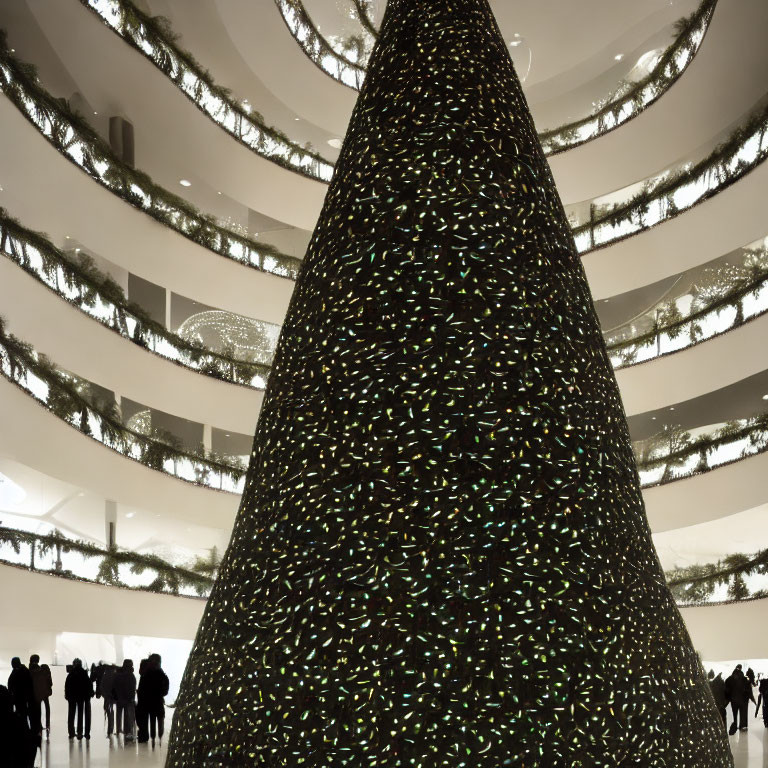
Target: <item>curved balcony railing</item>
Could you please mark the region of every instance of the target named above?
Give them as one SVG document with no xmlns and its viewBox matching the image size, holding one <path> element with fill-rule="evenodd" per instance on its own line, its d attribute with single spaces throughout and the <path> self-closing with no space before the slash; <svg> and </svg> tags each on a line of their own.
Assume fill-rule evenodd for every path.
<svg viewBox="0 0 768 768">
<path fill-rule="evenodd" d="M 187 482 L 216 490 L 240 494 L 244 483 L 245 467 L 232 457 L 218 457 L 211 452 L 198 455 L 183 450 L 172 435 L 162 430 L 152 429 L 150 434 L 142 434 L 124 425 L 114 408 L 82 393 L 88 384 L 57 369 L 45 358 L 5 331 L 0 323 L 0 371 L 2 375 L 52 413 L 83 434 L 122 455 L 146 466 Z"/>
<path fill-rule="evenodd" d="M 128 203 L 192 241 L 220 255 L 256 269 L 294 280 L 301 260 L 281 253 L 269 245 L 256 243 L 250 239 L 218 224 L 211 217 L 201 214 L 190 203 L 156 184 L 145 174 L 129 166 L 117 158 L 108 145 L 83 118 L 72 111 L 63 100 L 56 99 L 40 85 L 33 67 L 21 63 L 12 55 L 3 33 L 0 37 L 0 89 L 20 111 L 60 153 L 104 187 Z"/>
<path fill-rule="evenodd" d="M 141 307 L 128 301 L 121 287 L 95 267 L 92 260 L 83 254 L 74 259 L 67 256 L 42 235 L 28 230 L 12 219 L 0 207 L 0 252 L 37 280 L 71 305 L 129 341 L 163 358 L 196 372 L 224 381 L 261 390 L 265 389 L 270 369 L 268 365 L 221 354 L 170 331 L 147 314 Z M 263 323 L 266 337 L 271 338 L 271 324 Z M 258 325 L 258 321 L 248 320 L 253 326 Z"/>
<path fill-rule="evenodd" d="M 147 15 L 128 0 L 80 0 L 84 5 L 100 17 L 104 24 L 150 61 L 194 103 L 196 107 L 238 141 L 257 154 L 283 167 L 319 181 L 329 182 L 333 174 L 334 164 L 308 147 L 301 147 L 276 128 L 267 126 L 259 113 L 233 98 L 228 90 L 216 84 L 208 73 L 189 53 L 177 45 L 165 19 Z"/>
<path fill-rule="evenodd" d="M 704 427 L 691 432 L 677 427 L 667 428 L 649 439 L 635 442 L 634 447 L 642 487 L 647 488 L 690 477 L 716 469 L 756 455 L 768 450 L 768 413 L 757 416 Z"/>
<path fill-rule="evenodd" d="M 0 562 L 36 572 L 84 582 L 101 584 L 157 593 L 191 597 L 206 597 L 210 591 L 215 573 L 215 563 L 199 559 L 191 568 L 174 565 L 155 555 L 140 554 L 114 548 L 104 549 L 89 542 L 71 539 L 56 531 L 49 534 L 38 534 L 0 526 Z"/>
<path fill-rule="evenodd" d="M 301 0 L 275 0 L 277 6 L 287 27 L 306 55 L 322 70 L 339 82 L 358 91 L 362 86 L 366 72 L 365 67 L 339 54 L 317 29 L 305 9 Z"/>
<path fill-rule="evenodd" d="M 219 457 L 212 454 L 197 455 L 181 449 L 173 436 L 158 429 L 147 435 L 125 426 L 112 408 L 84 395 L 77 386 L 88 383 L 59 371 L 45 358 L 6 332 L 0 324 L 0 373 L 68 424 L 113 450 L 146 466 L 194 484 L 234 493 L 242 492 L 246 467 L 241 457 Z M 657 436 L 634 444 L 641 485 L 646 488 L 693 476 L 755 455 L 768 449 L 768 413 L 763 415 L 700 429 L 696 437 L 680 429 L 667 429 Z"/>
<path fill-rule="evenodd" d="M 557 128 L 540 132 L 539 136 L 546 155 L 553 155 L 572 149 L 608 133 L 636 117 L 660 98 L 683 74 L 698 52 L 707 32 L 718 0 L 704 0 L 692 15 L 679 21 L 676 27 L 676 36 L 673 42 L 660 56 L 652 70 L 641 80 L 634 82 L 622 82 L 617 90 L 610 94 L 597 105 L 596 111 L 584 118 L 568 123 Z"/>
<path fill-rule="evenodd" d="M 639 81 L 621 83 L 617 89 L 603 99 L 592 114 L 559 127 L 541 132 L 539 136 L 546 155 L 552 155 L 571 149 L 612 131 L 638 115 L 654 103 L 676 82 L 696 56 L 704 39 L 718 0 L 704 0 L 695 12 L 677 23 L 674 40 L 659 57 L 651 71 Z M 333 78 L 351 88 L 360 89 L 365 76 L 367 63 L 377 32 L 361 0 L 353 0 L 357 17 L 360 21 L 362 34 L 347 39 L 342 51 L 339 43 L 335 45 L 318 31 L 301 0 L 275 0 L 286 24 L 304 52 L 317 66 Z"/>
<path fill-rule="evenodd" d="M 667 571 L 668 584 L 678 605 L 703 605 L 768 598 L 768 548 L 753 555 L 732 554 L 715 563 L 699 564 Z"/>
<path fill-rule="evenodd" d="M 649 179 L 641 185 L 633 185 L 625 191 L 618 191 L 607 197 L 619 201 L 602 204 L 598 200 L 567 207 L 578 252 L 582 254 L 608 246 L 673 218 L 712 197 L 743 177 L 768 157 L 768 98 L 749 116 L 749 118 L 707 156 L 694 164 L 688 163 L 678 168 L 668 170 Z"/>
<path fill-rule="evenodd" d="M 732 330 L 768 312 L 768 239 L 748 246 L 738 262 L 729 261 L 703 270 L 699 273 L 693 286 L 683 295 L 656 305 L 629 323 L 604 334 L 610 359 L 615 369 L 619 369 L 642 363 L 683 350 Z"/>
<path fill-rule="evenodd" d="M 218 567 L 218 558 L 214 549 L 210 558 L 197 558 L 195 562 L 185 567 L 171 563 L 156 555 L 140 554 L 116 548 L 105 549 L 90 542 L 72 539 L 55 530 L 48 534 L 35 533 L 0 526 L 0 562 L 35 572 L 83 582 L 176 596 L 206 598 L 210 593 Z M 741 554 L 731 555 L 716 563 L 690 566 L 665 572 L 668 585 L 678 606 L 707 605 L 757 599 L 768 597 L 768 549 L 751 556 Z"/>
</svg>

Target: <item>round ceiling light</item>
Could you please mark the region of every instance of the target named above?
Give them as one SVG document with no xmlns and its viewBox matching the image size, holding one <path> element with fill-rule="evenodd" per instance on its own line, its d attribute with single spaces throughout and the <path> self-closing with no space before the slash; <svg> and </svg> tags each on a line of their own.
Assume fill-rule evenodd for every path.
<svg viewBox="0 0 768 768">
<path fill-rule="evenodd" d="M 327 141 L 328 145 L 336 149 L 340 149 L 342 145 L 342 140 L 338 138 L 332 138 Z"/>
</svg>

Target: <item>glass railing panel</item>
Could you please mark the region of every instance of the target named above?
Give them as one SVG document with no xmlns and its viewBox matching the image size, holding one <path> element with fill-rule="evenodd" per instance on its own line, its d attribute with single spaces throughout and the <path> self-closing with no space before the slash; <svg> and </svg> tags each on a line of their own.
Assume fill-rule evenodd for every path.
<svg viewBox="0 0 768 768">
<path fill-rule="evenodd" d="M 300 146 L 274 128 L 266 125 L 262 117 L 236 100 L 224 89 L 214 83 L 210 76 L 189 53 L 181 49 L 174 41 L 165 25 L 144 13 L 128 0 L 80 0 L 84 5 L 99 16 L 109 28 L 145 56 L 175 84 L 200 110 L 237 140 L 259 155 L 284 167 L 320 181 L 328 182 L 333 175 L 333 164 L 317 153 Z"/>
<path fill-rule="evenodd" d="M 183 199 L 154 183 L 143 173 L 118 160 L 109 146 L 81 116 L 75 114 L 62 102 L 44 90 L 28 66 L 22 65 L 11 53 L 4 36 L 0 36 L 0 89 L 30 122 L 34 124 L 55 148 L 101 185 L 125 201 L 205 248 L 250 267 L 295 280 L 301 260 L 281 253 L 269 245 L 257 243 L 247 237 L 217 223 L 211 217 L 204 215 Z"/>
</svg>

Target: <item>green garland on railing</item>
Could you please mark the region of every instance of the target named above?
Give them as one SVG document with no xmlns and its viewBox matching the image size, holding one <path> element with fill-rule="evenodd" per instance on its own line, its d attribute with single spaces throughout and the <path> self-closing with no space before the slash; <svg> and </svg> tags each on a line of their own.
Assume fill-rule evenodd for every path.
<svg viewBox="0 0 768 768">
<path fill-rule="evenodd" d="M 664 471 L 661 480 L 653 484 L 643 483 L 643 488 L 668 482 L 674 479 L 671 475 L 673 468 L 683 464 L 696 454 L 700 457 L 699 463 L 687 477 L 700 474 L 752 456 L 768 448 L 768 412 L 745 419 L 729 421 L 714 432 L 693 439 L 690 432 L 677 425 L 666 427 L 660 432 L 645 440 L 633 442 L 633 448 L 638 464 L 638 471 L 645 472 L 664 466 Z M 707 456 L 723 446 L 748 437 L 750 444 L 758 451 L 742 451 L 741 455 L 727 462 L 720 463 L 713 467 L 707 463 Z M 664 452 L 659 454 L 660 448 Z"/>
<path fill-rule="evenodd" d="M 329 181 L 333 168 L 333 163 L 307 146 L 302 147 L 277 128 L 266 124 L 263 115 L 254 110 L 249 111 L 233 98 L 230 90 L 216 84 L 210 72 L 199 63 L 191 53 L 178 45 L 178 36 L 173 32 L 169 20 L 162 16 L 151 16 L 135 6 L 130 0 L 113 0 L 122 15 L 121 20 L 126 29 L 124 34 L 108 22 L 89 0 L 80 0 L 82 4 L 92 12 L 112 31 L 161 70 L 203 113 L 249 149 L 282 167 L 320 181 Z M 246 140 L 243 134 L 236 131 L 234 125 L 229 126 L 217 120 L 200 102 L 203 83 L 211 95 L 225 104 L 236 115 L 241 123 L 252 124 L 271 141 L 288 148 L 289 159 L 274 151 L 270 151 L 261 137 L 255 144 Z M 184 88 L 184 67 L 198 79 L 197 99 Z M 318 170 L 290 161 L 294 155 L 311 159 L 318 166 Z M 152 55 L 139 41 L 146 41 L 156 53 Z"/>
<path fill-rule="evenodd" d="M 265 382 L 256 388 L 263 389 L 271 369 L 268 365 L 224 355 L 183 338 L 152 318 L 140 305 L 129 301 L 120 285 L 99 270 L 92 259 L 82 252 L 74 259 L 58 249 L 44 234 L 27 229 L 0 207 L 0 252 L 11 259 L 35 279 L 42 282 L 40 277 L 33 267 L 26 247 L 33 247 L 41 257 L 44 274 L 50 279 L 55 279 L 58 288 L 60 278 L 69 292 L 76 290 L 81 294 L 74 300 L 47 283 L 42 283 L 58 296 L 82 312 L 82 304 L 93 306 L 100 300 L 112 303 L 116 310 L 110 319 L 93 318 L 138 346 L 186 368 L 223 381 L 246 386 L 255 386 L 252 382 L 256 379 Z M 185 356 L 187 361 L 171 358 L 151 348 L 151 335 L 166 342 Z M 128 320 L 136 321 L 133 333 L 128 330 Z"/>
<path fill-rule="evenodd" d="M 158 556 L 134 553 L 113 547 L 105 549 L 86 541 L 73 539 L 64 536 L 57 530 L 50 534 L 36 534 L 0 526 L 0 543 L 9 544 L 16 554 L 20 554 L 22 545 L 31 546 L 30 570 L 90 583 L 98 583 L 136 590 L 175 595 L 183 588 L 193 589 L 198 596 L 206 596 L 213 584 L 218 565 L 208 570 L 199 570 L 195 567 L 201 562 L 205 567 L 211 561 L 198 558 L 192 567 L 186 568 L 172 565 Z M 76 552 L 86 559 L 101 557 L 96 580 L 86 579 L 62 568 L 43 570 L 35 565 L 35 554 L 43 556 L 54 550 L 59 558 L 62 553 Z M 129 565 L 132 573 L 139 575 L 148 570 L 155 571 L 156 577 L 150 584 L 142 587 L 132 587 L 119 580 L 119 565 Z"/>
<path fill-rule="evenodd" d="M 113 547 L 105 549 L 90 542 L 65 537 L 56 529 L 50 534 L 38 534 L 0 526 L 0 544 L 9 544 L 16 554 L 20 554 L 22 545 L 30 546 L 30 565 L 23 565 L 0 558 L 0 562 L 38 572 L 88 583 L 97 583 L 134 590 L 174 595 L 179 595 L 181 589 L 192 589 L 200 597 L 208 596 L 218 571 L 220 560 L 217 548 L 213 546 L 207 558 L 196 557 L 193 563 L 186 567 L 174 565 L 156 555 L 139 554 Z M 705 605 L 718 586 L 728 585 L 728 603 L 768 597 L 768 590 L 750 591 L 743 578 L 755 574 L 768 575 L 768 548 L 752 556 L 737 553 L 727 556 L 718 562 L 675 569 L 664 572 L 668 585 L 677 603 L 682 606 Z M 79 553 L 84 559 L 101 558 L 96 580 L 87 579 L 61 566 L 60 556 L 71 552 Z M 150 584 L 138 587 L 125 584 L 119 577 L 119 565 L 129 565 L 132 573 L 139 575 L 148 570 L 155 572 L 156 577 Z M 57 562 L 52 569 L 40 568 L 35 559 L 56 552 Z"/>
<path fill-rule="evenodd" d="M 676 58 L 684 50 L 690 50 L 697 29 L 702 27 L 705 35 L 715 10 L 718 0 L 704 0 L 694 13 L 677 21 L 675 25 L 675 40 L 661 55 L 653 69 L 642 79 L 632 83 L 622 82 L 617 89 L 606 97 L 604 105 L 589 116 L 538 134 L 547 155 L 554 155 L 582 145 L 611 131 L 636 117 L 657 101 L 679 78 L 695 55 L 697 49 L 681 70 L 677 68 Z M 585 139 L 579 138 L 579 130 L 595 121 L 599 124 L 597 132 Z M 655 88 L 655 96 L 643 104 L 642 94 L 648 88 Z M 633 106 L 632 113 L 622 119 L 622 112 L 626 104 L 631 102 Z"/>
<path fill-rule="evenodd" d="M 733 306 L 736 310 L 736 316 L 733 323 L 728 329 L 707 337 L 708 339 L 739 327 L 749 321 L 758 318 L 763 313 L 755 314 L 745 320 L 741 299 L 763 288 L 768 280 L 768 261 L 762 269 L 756 262 L 752 269 L 745 270 L 731 279 L 719 288 L 726 292 L 705 297 L 703 291 L 695 296 L 693 304 L 697 304 L 696 299 L 703 298 L 696 309 L 685 315 L 680 312 L 675 301 L 666 302 L 658 308 L 659 314 L 653 328 L 647 332 L 618 341 L 606 343 L 609 354 L 619 354 L 620 362 L 615 368 L 627 367 L 635 364 L 635 358 L 641 346 L 648 342 L 655 342 L 662 333 L 675 340 L 688 327 L 690 343 L 681 349 L 687 349 L 699 342 L 703 329 L 697 322 L 722 309 Z M 722 268 L 728 272 L 732 272 L 731 265 Z"/>
<path fill-rule="evenodd" d="M 744 580 L 745 576 L 757 574 L 762 575 L 768 574 L 768 548 L 752 556 L 739 553 L 729 555 L 715 563 L 696 565 L 670 570 L 666 575 L 671 592 L 679 604 L 688 604 L 705 603 L 719 585 L 728 585 L 728 601 L 737 601 L 757 599 L 768 597 L 768 590 L 751 591 Z"/>
<path fill-rule="evenodd" d="M 650 74 L 636 82 L 622 81 L 616 89 L 606 97 L 605 102 L 597 111 L 585 117 L 539 134 L 546 155 L 552 155 L 574 148 L 605 134 L 634 118 L 658 100 L 678 79 L 697 53 L 717 4 L 717 0 L 703 0 L 696 11 L 689 16 L 679 19 L 674 26 L 674 42 L 665 49 Z M 301 0 L 275 0 L 284 20 L 304 52 L 317 66 L 338 81 L 352 88 L 361 86 L 367 65 L 354 62 L 338 51 L 317 29 Z M 363 0 L 353 0 L 355 11 L 365 32 L 375 39 L 378 33 L 367 13 Z M 290 8 L 306 31 L 302 39 L 298 38 L 286 15 L 286 8 Z M 597 124 L 597 132 L 585 137 L 580 134 L 580 130 L 591 124 Z M 354 36 L 347 38 L 353 48 L 359 52 L 364 41 Z M 691 55 L 680 69 L 676 59 L 684 50 Z M 327 65 L 326 56 L 336 59 L 338 72 L 332 71 Z M 340 72 L 349 69 L 355 85 L 342 79 Z M 654 92 L 646 102 L 643 94 L 650 88 Z M 697 45 L 693 42 L 700 32 L 701 38 Z M 632 108 L 629 114 L 624 114 L 631 103 Z M 306 43 L 313 40 L 311 51 Z"/>
<path fill-rule="evenodd" d="M 60 153 L 104 187 L 144 213 L 192 241 L 220 255 L 259 270 L 295 280 L 301 260 L 282 253 L 272 246 L 255 242 L 218 224 L 212 216 L 202 214 L 189 202 L 153 182 L 148 175 L 131 167 L 118 158 L 109 146 L 85 119 L 71 107 L 65 99 L 56 99 L 40 85 L 36 70 L 32 65 L 23 63 L 11 54 L 4 31 L 0 29 L 0 89 L 22 113 Z M 76 141 L 89 151 L 83 151 L 81 161 L 76 161 L 70 151 Z M 50 126 L 50 136 L 41 127 L 45 125 Z M 103 165 L 107 170 L 98 170 Z"/>
<path fill-rule="evenodd" d="M 588 248 L 579 248 L 581 253 L 602 248 L 634 235 L 636 230 L 598 243 L 594 242 L 594 232 L 597 227 L 610 224 L 614 228 L 637 216 L 641 232 L 651 228 L 709 199 L 740 179 L 766 159 L 767 151 L 754 162 L 749 162 L 738 157 L 740 151 L 751 136 L 758 134 L 761 147 L 768 127 L 768 98 L 764 103 L 751 114 L 747 121 L 738 127 L 706 156 L 691 166 L 685 165 L 667 174 L 661 174 L 646 182 L 638 192 L 627 200 L 615 205 L 601 206 L 592 204 L 590 208 L 590 221 L 572 229 L 575 238 L 588 234 L 592 240 Z M 673 198 L 675 192 L 697 178 L 714 173 L 717 178 L 717 185 L 707 190 L 690 205 L 679 209 Z M 665 215 L 656 223 L 649 225 L 642 222 L 652 203 L 663 201 L 666 207 Z M 732 170 L 725 167 L 732 162 L 736 165 Z"/>
<path fill-rule="evenodd" d="M 64 374 L 43 355 L 36 355 L 32 347 L 6 331 L 2 318 L 0 318 L 0 362 L 6 356 L 10 373 L 9 380 L 20 387 L 19 379 L 29 371 L 49 385 L 48 399 L 35 398 L 40 404 L 64 421 L 84 434 L 92 437 L 88 417 L 91 413 L 98 419 L 104 439 L 99 442 L 151 469 L 164 471 L 164 462 L 186 460 L 195 463 L 196 481 L 184 480 L 216 489 L 204 482 L 212 470 L 236 484 L 243 478 L 246 468 L 241 464 L 234 464 L 226 457 L 212 451 L 206 451 L 202 446 L 195 452 L 184 450 L 178 438 L 166 430 L 153 427 L 149 434 L 141 434 L 124 425 L 114 402 L 107 402 L 95 395 L 90 382 Z M 141 447 L 141 455 L 135 458 L 124 451 L 130 442 Z M 28 395 L 32 393 L 21 387 Z"/>
</svg>

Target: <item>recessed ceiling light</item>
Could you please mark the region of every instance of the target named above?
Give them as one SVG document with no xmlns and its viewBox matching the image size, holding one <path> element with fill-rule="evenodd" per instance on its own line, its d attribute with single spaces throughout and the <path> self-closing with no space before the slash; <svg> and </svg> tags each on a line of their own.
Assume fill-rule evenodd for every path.
<svg viewBox="0 0 768 768">
<path fill-rule="evenodd" d="M 328 145 L 329 145 L 334 148 L 339 149 L 341 148 L 342 144 L 342 140 L 338 138 L 332 138 L 327 141 Z"/>
<path fill-rule="evenodd" d="M 222 195 L 222 192 L 220 191 L 217 192 L 218 195 Z"/>
<path fill-rule="evenodd" d="M 764 400 L 768 400 L 768 394 L 766 394 L 762 396 L 763 401 Z"/>
<path fill-rule="evenodd" d="M 300 121 L 300 118 L 299 117 L 295 117 L 294 120 L 296 121 Z"/>
<path fill-rule="evenodd" d="M 127 519 L 128 518 L 130 518 L 134 517 L 135 513 L 136 512 L 130 512 L 126 514 Z"/>
<path fill-rule="evenodd" d="M 620 53 L 620 54 L 615 55 L 614 58 L 617 61 L 621 61 L 625 55 Z"/>
<path fill-rule="evenodd" d="M 515 47 L 520 45 L 521 44 L 521 40 L 517 39 L 519 40 L 516 40 L 510 41 L 509 45 L 512 47 Z"/>
<path fill-rule="evenodd" d="M 96 111 L 93 112 L 94 115 L 98 115 L 98 112 Z"/>
<path fill-rule="evenodd" d="M 180 185 L 184 186 L 185 187 L 191 187 L 191 182 L 188 180 L 184 179 L 180 179 L 179 181 Z"/>
<path fill-rule="evenodd" d="M 82 250 L 78 247 L 76 247 L 75 250 L 76 253 L 78 253 Z"/>
<path fill-rule="evenodd" d="M 657 420 L 657 417 L 655 416 L 650 417 L 653 419 L 651 420 Z"/>
<path fill-rule="evenodd" d="M 668 410 L 673 411 L 675 410 L 675 407 L 673 406 Z"/>
</svg>

